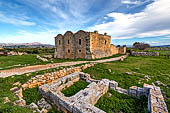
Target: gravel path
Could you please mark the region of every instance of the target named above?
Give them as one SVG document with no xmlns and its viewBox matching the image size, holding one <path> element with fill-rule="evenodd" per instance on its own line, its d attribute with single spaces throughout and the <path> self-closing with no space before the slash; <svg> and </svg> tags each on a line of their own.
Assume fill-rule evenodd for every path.
<svg viewBox="0 0 170 113">
<path fill-rule="evenodd" d="M 123 58 L 123 59 L 127 57 L 128 56 L 124 55 L 119 57 L 107 59 L 94 61 L 75 61 L 69 62 L 57 63 L 42 65 L 37 65 L 29 66 L 18 68 L 11 69 L 5 70 L 0 70 L 0 78 L 4 78 L 15 75 L 21 75 L 26 73 L 40 71 L 40 70 L 44 70 L 52 68 L 56 68 L 62 66 L 70 66 L 78 64 L 87 63 L 89 62 L 94 63 L 101 63 L 106 62 L 115 61 L 119 60 Z"/>
</svg>

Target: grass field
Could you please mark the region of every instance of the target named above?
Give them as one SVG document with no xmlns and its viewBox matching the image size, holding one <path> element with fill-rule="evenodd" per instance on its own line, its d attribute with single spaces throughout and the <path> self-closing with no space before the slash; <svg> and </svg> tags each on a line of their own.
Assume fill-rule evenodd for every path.
<svg viewBox="0 0 170 113">
<path fill-rule="evenodd" d="M 26 82 L 32 77 L 36 75 L 39 75 L 47 73 L 56 71 L 61 69 L 62 67 L 58 68 L 55 68 L 41 71 L 30 73 L 28 77 L 27 74 L 20 75 L 8 77 L 6 78 L 0 78 L 0 113 L 2 112 L 5 113 L 30 113 L 32 112 L 28 109 L 15 106 L 12 105 L 12 101 L 13 103 L 16 99 L 17 100 L 16 96 L 9 90 L 14 87 L 13 84 L 17 82 L 20 82 L 22 84 Z M 41 97 L 41 95 L 39 93 L 37 88 L 31 88 L 33 89 L 28 89 L 24 91 L 23 90 L 24 99 L 25 99 L 27 103 L 25 104 L 29 105 L 31 102 L 35 102 L 36 103 Z M 4 104 L 3 101 L 4 101 L 3 99 L 4 97 L 8 97 L 11 102 L 9 103 Z M 54 109 L 53 109 L 49 112 L 53 113 L 57 113 L 58 111 Z"/>
<path fill-rule="evenodd" d="M 88 60 L 86 59 L 59 59 L 51 58 L 47 58 L 48 60 L 48 62 L 44 62 L 36 58 L 37 54 L 27 54 L 29 55 L 15 56 L 0 56 L 0 70 L 10 69 L 14 68 L 27 66 L 34 65 L 41 65 L 51 63 L 59 63 L 64 62 L 79 61 L 91 61 L 104 59 L 116 57 L 120 56 L 122 55 L 115 55 L 108 57 L 97 59 Z M 42 56 L 43 56 L 43 54 L 39 55 Z"/>
<path fill-rule="evenodd" d="M 140 99 L 130 96 L 123 94 L 121 94 L 113 90 L 109 90 L 105 95 L 100 98 L 95 106 L 103 110 L 108 113 L 121 113 L 119 112 L 128 113 L 146 113 L 148 112 L 147 107 L 147 98 L 145 97 L 143 97 Z"/>
<path fill-rule="evenodd" d="M 84 72 L 92 75 L 92 78 L 99 79 L 106 78 L 112 80 L 114 80 L 119 83 L 119 86 L 123 88 L 127 89 L 131 86 L 136 86 L 143 87 L 143 84 L 146 83 L 151 84 L 157 82 L 155 81 L 159 81 L 169 86 L 170 84 L 170 59 L 168 59 L 164 57 L 132 57 L 130 56 L 122 62 L 118 61 L 115 62 L 105 63 L 98 64 L 93 67 L 85 69 Z M 163 87 L 165 86 L 160 86 L 164 95 L 166 103 L 168 107 L 169 112 L 170 110 L 170 86 L 169 88 Z M 126 74 L 126 72 L 130 72 L 133 74 Z M 107 107 L 109 106 L 104 106 Z"/>
<path fill-rule="evenodd" d="M 62 90 L 62 92 L 65 96 L 69 97 L 74 95 L 81 90 L 85 89 L 88 84 L 87 82 L 80 80 L 79 81 L 75 83 L 71 86 L 67 88 Z"/>
<path fill-rule="evenodd" d="M 151 84 L 157 82 L 155 81 L 159 81 L 169 86 L 170 87 L 170 59 L 163 57 L 165 56 L 155 57 L 134 57 L 130 56 L 122 62 L 118 61 L 114 62 L 103 63 L 97 64 L 93 67 L 85 69 L 84 72 L 92 75 L 92 78 L 99 79 L 106 78 L 112 80 L 114 80 L 118 82 L 120 87 L 127 89 L 131 86 L 135 85 L 141 87 L 143 87 L 143 83 L 146 83 Z M 145 98 L 139 99 L 134 98 L 130 96 L 124 95 L 111 90 L 109 90 L 109 92 L 102 97 L 100 99 L 96 105 L 94 105 L 98 107 L 101 109 L 110 113 L 111 112 L 119 113 L 120 111 L 124 112 L 137 113 L 137 110 L 143 112 L 147 111 L 146 110 Z M 53 68 L 55 69 L 51 69 L 32 73 L 28 77 L 26 74 L 18 76 L 14 76 L 6 78 L 0 78 L 0 112 L 4 112 L 5 113 L 9 112 L 13 113 L 17 112 L 18 113 L 30 113 L 30 110 L 25 108 L 16 107 L 11 104 L 13 102 L 17 99 L 10 90 L 10 88 L 15 87 L 12 85 L 16 82 L 24 83 L 29 80 L 33 76 L 59 70 L 61 68 Z M 41 96 L 40 96 L 38 91 L 37 88 L 29 89 L 23 92 L 24 98 L 26 101 L 27 99 L 27 104 L 31 103 L 33 100 L 33 102 L 37 102 Z M 83 82 L 80 81 L 65 90 L 63 90 L 63 92 L 66 96 L 70 96 L 73 95 L 80 90 L 84 88 L 87 84 Z M 170 89 L 160 85 L 163 94 L 168 108 L 168 111 L 170 111 Z M 3 97 L 9 97 L 10 101 L 12 102 L 10 103 L 3 104 Z M 57 110 L 53 109 L 49 112 L 53 113 L 58 112 Z M 132 74 L 127 74 L 126 72 L 130 72 Z M 108 96 L 111 94 L 113 96 Z"/>
</svg>

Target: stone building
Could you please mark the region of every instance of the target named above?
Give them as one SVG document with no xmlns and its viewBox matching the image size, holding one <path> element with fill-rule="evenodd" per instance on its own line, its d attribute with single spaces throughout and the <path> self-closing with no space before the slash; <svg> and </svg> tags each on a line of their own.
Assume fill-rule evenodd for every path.
<svg viewBox="0 0 170 113">
<path fill-rule="evenodd" d="M 88 59 L 92 59 L 106 57 L 111 56 L 115 54 L 125 54 L 126 52 L 126 48 L 125 46 L 121 47 L 116 47 L 112 44 L 110 44 L 111 42 L 111 37 L 105 33 L 106 34 L 100 34 L 96 31 L 92 32 L 88 32 L 81 30 L 73 34 L 71 31 L 67 31 L 64 35 L 58 34 L 55 38 L 55 52 L 54 56 L 55 58 L 66 59 L 74 59 L 79 58 Z"/>
</svg>

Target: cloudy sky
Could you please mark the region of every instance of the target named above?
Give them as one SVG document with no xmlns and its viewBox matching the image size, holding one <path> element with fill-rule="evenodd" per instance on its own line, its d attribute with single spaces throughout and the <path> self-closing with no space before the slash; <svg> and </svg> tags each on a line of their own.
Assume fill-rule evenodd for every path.
<svg viewBox="0 0 170 113">
<path fill-rule="evenodd" d="M 75 32 L 81 29 L 81 30 L 92 31 L 97 30 L 101 33 L 107 32 L 108 35 L 111 35 L 112 39 L 112 43 L 116 45 L 130 45 L 137 41 L 141 42 L 145 42 L 154 45 L 170 45 L 170 0 L 0 0 L 0 43 L 15 43 L 38 42 L 45 43 L 54 44 L 54 38 L 58 33 L 62 34 L 69 30 Z"/>
</svg>

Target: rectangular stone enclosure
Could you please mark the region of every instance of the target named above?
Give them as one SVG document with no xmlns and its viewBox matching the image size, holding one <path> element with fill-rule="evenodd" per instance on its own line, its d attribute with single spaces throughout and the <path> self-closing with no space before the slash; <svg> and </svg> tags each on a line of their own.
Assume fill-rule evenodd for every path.
<svg viewBox="0 0 170 113">
<path fill-rule="evenodd" d="M 55 52 L 54 56 L 55 58 L 66 59 L 75 59 L 79 58 L 88 59 L 92 59 L 106 57 L 111 56 L 115 54 L 125 54 L 126 52 L 126 48 L 125 46 L 121 47 L 116 47 L 112 44 L 111 43 L 111 37 L 105 33 L 104 35 L 102 34 L 100 34 L 96 31 L 92 32 L 88 32 L 80 30 L 79 32 L 73 33 L 71 31 L 67 31 L 64 35 L 58 34 L 55 38 Z"/>
</svg>

